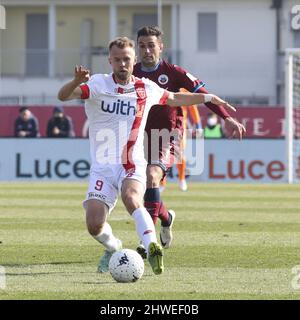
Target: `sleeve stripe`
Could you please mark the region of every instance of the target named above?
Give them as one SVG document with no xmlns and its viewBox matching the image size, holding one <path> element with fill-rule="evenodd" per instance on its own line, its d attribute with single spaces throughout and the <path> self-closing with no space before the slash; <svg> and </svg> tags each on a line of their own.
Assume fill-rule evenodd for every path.
<svg viewBox="0 0 300 320">
<path fill-rule="evenodd" d="M 166 90 L 164 90 L 164 92 L 159 102 L 160 105 L 165 105 L 169 97 L 169 92 Z"/>
<path fill-rule="evenodd" d="M 81 99 L 88 99 L 90 95 L 90 91 L 88 86 L 87 84 L 83 84 L 81 85 L 80 86 L 82 92 L 81 97 Z"/>
<path fill-rule="evenodd" d="M 205 83 L 201 81 L 198 85 L 194 88 L 193 93 L 197 92 L 199 89 L 205 86 Z"/>
</svg>

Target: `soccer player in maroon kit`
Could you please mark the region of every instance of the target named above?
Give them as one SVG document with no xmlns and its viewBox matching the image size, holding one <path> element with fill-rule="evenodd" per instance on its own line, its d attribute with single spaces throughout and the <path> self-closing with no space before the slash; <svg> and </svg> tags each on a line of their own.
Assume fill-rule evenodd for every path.
<svg viewBox="0 0 300 320">
<path fill-rule="evenodd" d="M 180 153 L 177 149 L 179 145 L 178 141 L 182 137 L 183 131 L 183 115 L 181 107 L 174 108 L 157 105 L 152 107 L 147 120 L 146 131 L 148 138 L 148 148 L 147 187 L 144 198 L 144 204 L 151 216 L 154 222 L 159 218 L 161 221 L 160 237 L 163 248 L 169 248 L 173 238 L 171 229 L 175 218 L 175 212 L 166 208 L 161 199 L 159 188 L 161 179 L 164 177 L 167 171 L 173 164 L 175 154 Z M 187 91 L 201 93 L 208 93 L 203 82 L 193 76 L 185 70 L 160 58 L 160 54 L 163 52 L 162 31 L 157 27 L 151 27 L 147 26 L 138 30 L 137 35 L 137 44 L 139 57 L 141 62 L 137 63 L 134 68 L 133 74 L 140 78 L 145 77 L 153 81 L 163 88 L 177 93 L 181 88 L 185 88 Z M 232 137 L 238 137 L 241 139 L 246 130 L 242 125 L 232 118 L 224 107 L 215 105 L 209 102 L 205 105 L 215 113 L 224 119 L 226 128 Z M 154 128 L 160 130 L 165 129 L 177 133 L 177 137 L 169 139 L 168 143 L 159 143 L 159 152 L 151 149 L 151 132 Z M 144 250 L 141 246 L 136 249 L 142 255 Z M 153 153 L 159 154 L 157 159 Z"/>
</svg>

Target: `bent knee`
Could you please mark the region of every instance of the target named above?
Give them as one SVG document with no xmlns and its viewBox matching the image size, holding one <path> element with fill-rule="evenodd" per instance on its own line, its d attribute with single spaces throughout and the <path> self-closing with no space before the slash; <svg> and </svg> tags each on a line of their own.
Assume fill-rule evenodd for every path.
<svg viewBox="0 0 300 320">
<path fill-rule="evenodd" d="M 158 166 L 149 166 L 147 170 L 147 186 L 154 187 L 159 187 L 160 182 L 163 177 L 164 173 L 162 169 Z"/>
<path fill-rule="evenodd" d="M 130 214 L 138 208 L 142 206 L 143 204 L 142 198 L 136 195 L 131 193 L 129 194 L 126 193 L 122 195 L 122 199 L 125 206 L 127 210 Z"/>
<path fill-rule="evenodd" d="M 134 205 L 139 203 L 139 201 L 137 199 L 137 198 L 136 194 L 130 193 L 126 193 L 122 195 L 122 198 L 123 202 L 127 208 L 127 206 L 136 206 Z"/>
</svg>

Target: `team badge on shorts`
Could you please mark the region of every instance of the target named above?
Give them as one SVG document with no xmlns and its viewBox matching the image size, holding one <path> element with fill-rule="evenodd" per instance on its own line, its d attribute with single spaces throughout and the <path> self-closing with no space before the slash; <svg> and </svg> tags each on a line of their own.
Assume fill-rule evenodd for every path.
<svg viewBox="0 0 300 320">
<path fill-rule="evenodd" d="M 162 74 L 158 77 L 158 81 L 161 85 L 165 85 L 168 81 L 169 79 L 167 75 L 163 74 Z"/>
<path fill-rule="evenodd" d="M 135 167 L 133 167 L 126 170 L 126 178 L 128 178 L 132 177 L 135 173 Z"/>
</svg>

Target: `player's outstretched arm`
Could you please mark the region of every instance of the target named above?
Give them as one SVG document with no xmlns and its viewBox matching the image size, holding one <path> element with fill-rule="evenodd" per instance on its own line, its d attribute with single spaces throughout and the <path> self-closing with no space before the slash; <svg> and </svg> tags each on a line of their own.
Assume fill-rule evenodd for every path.
<svg viewBox="0 0 300 320">
<path fill-rule="evenodd" d="M 215 105 L 226 107 L 227 109 L 231 109 L 235 111 L 235 108 L 228 103 L 217 96 L 213 94 L 193 93 L 183 93 L 179 92 L 177 93 L 169 92 L 168 99 L 166 103 L 171 106 L 187 106 L 195 104 L 200 104 L 210 102 Z M 241 139 L 246 132 L 245 127 L 240 123 L 231 117 L 227 117 L 225 120 L 225 126 L 230 138 L 237 138 Z"/>
<path fill-rule="evenodd" d="M 82 92 L 80 88 L 80 84 L 86 82 L 90 79 L 90 71 L 81 66 L 76 66 L 74 72 L 74 77 L 71 81 L 67 83 L 59 90 L 58 97 L 59 100 L 64 101 L 75 99 L 80 99 L 81 97 Z"/>
<path fill-rule="evenodd" d="M 169 96 L 167 101 L 167 105 L 175 107 L 182 106 L 188 106 L 196 104 L 201 104 L 205 103 L 210 102 L 216 105 L 222 106 L 228 109 L 231 109 L 235 111 L 235 108 L 228 103 L 217 96 L 213 94 L 194 93 L 184 92 L 176 92 L 178 93 L 169 92 Z"/>
</svg>

